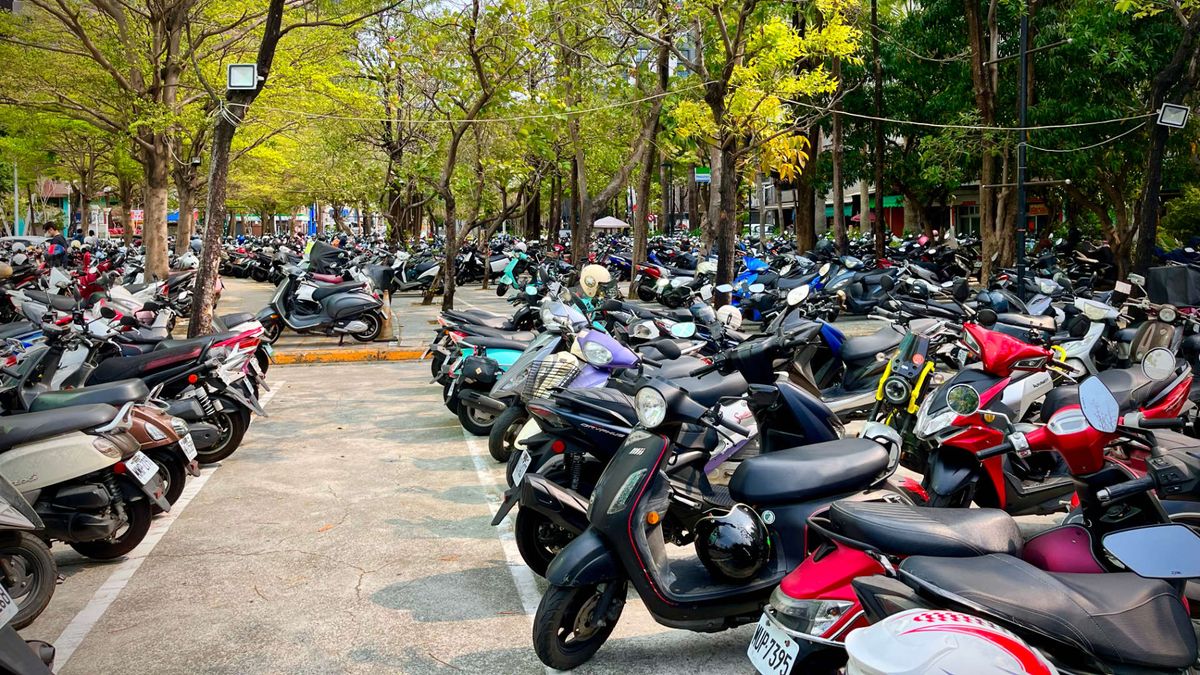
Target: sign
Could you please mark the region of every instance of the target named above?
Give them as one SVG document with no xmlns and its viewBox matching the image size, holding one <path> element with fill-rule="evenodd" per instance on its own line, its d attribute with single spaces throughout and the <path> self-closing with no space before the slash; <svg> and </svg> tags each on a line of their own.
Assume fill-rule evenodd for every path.
<svg viewBox="0 0 1200 675">
<path fill-rule="evenodd" d="M 695 167 L 695 182 L 708 184 L 711 183 L 711 169 L 708 167 Z"/>
</svg>

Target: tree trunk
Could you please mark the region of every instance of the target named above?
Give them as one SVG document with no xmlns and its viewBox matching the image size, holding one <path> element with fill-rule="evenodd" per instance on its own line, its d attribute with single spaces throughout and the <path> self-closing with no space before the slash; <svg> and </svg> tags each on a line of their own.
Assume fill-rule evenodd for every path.
<svg viewBox="0 0 1200 675">
<path fill-rule="evenodd" d="M 147 281 L 166 279 L 168 273 L 167 232 L 169 165 L 170 158 L 165 137 L 156 134 L 156 150 L 152 153 L 144 153 L 143 164 L 145 184 L 144 195 L 143 245 L 145 249 L 145 277 Z"/>
<path fill-rule="evenodd" d="M 444 257 L 445 261 L 441 270 L 444 283 L 444 290 L 442 306 L 442 311 L 447 311 L 453 309 L 453 305 L 457 281 L 454 266 L 458 250 L 456 200 L 451 193 L 447 192 L 443 196 L 445 204 L 445 215 L 446 219 L 445 230 L 446 251 Z M 422 304 L 430 304 L 431 295 L 427 294 Z M 436 287 L 436 281 L 430 288 L 430 292 Z"/>
<path fill-rule="evenodd" d="M 706 252 L 711 251 L 714 245 L 719 249 L 722 232 L 720 222 L 722 203 L 725 195 L 722 189 L 723 152 L 720 146 L 714 144 L 710 149 L 710 182 L 708 186 L 707 224 L 705 228 L 705 246 Z M 717 284 L 728 283 L 732 280 L 732 276 L 728 279 L 718 280 Z M 734 197 L 736 202 L 736 191 Z"/>
<path fill-rule="evenodd" d="M 687 194 L 688 230 L 696 230 L 700 225 L 702 218 L 700 214 L 699 195 L 695 178 L 695 165 L 688 166 L 687 187 Z"/>
<path fill-rule="evenodd" d="M 816 244 L 816 193 L 811 181 L 811 172 L 806 172 L 806 177 L 802 176 L 802 180 L 798 182 L 796 190 L 796 205 L 794 223 L 796 234 L 797 247 L 800 252 L 807 252 L 813 250 Z"/>
<path fill-rule="evenodd" d="M 228 111 L 234 122 L 224 116 L 218 116 L 213 134 L 209 168 L 209 190 L 205 213 L 206 221 L 199 267 L 196 277 L 193 304 L 189 325 L 188 337 L 194 337 L 211 332 L 223 232 L 227 214 L 226 202 L 230 148 L 239 122 L 245 108 L 233 107 Z"/>
<path fill-rule="evenodd" d="M 874 237 L 874 247 L 876 258 L 884 257 L 886 242 L 883 201 L 884 197 L 884 149 L 885 137 L 881 119 L 877 119 L 872 122 L 873 132 L 873 156 L 874 179 L 876 197 L 873 220 L 871 226 Z M 875 118 L 883 118 L 883 78 L 879 43 L 878 0 L 871 0 L 871 20 L 873 75 L 874 84 L 873 91 L 873 110 Z"/>
<path fill-rule="evenodd" d="M 647 245 L 649 209 L 649 196 L 654 167 L 658 160 L 658 153 L 657 148 L 652 148 L 645 152 L 641 173 L 638 180 L 636 198 L 638 207 L 634 215 L 633 230 L 632 264 L 631 269 L 629 293 L 631 297 L 634 293 L 633 279 L 637 276 L 633 273 L 636 266 L 645 262 Z"/>
<path fill-rule="evenodd" d="M 176 181 L 177 198 L 179 210 L 177 226 L 175 251 L 178 256 L 187 250 L 192 235 L 193 227 L 192 213 L 194 196 L 190 187 L 189 181 Z"/>
<path fill-rule="evenodd" d="M 713 180 L 718 189 L 713 192 L 711 201 L 719 206 L 714 213 L 716 225 L 717 267 L 716 285 L 731 284 L 736 273 L 735 258 L 737 227 L 737 206 L 739 182 L 735 164 L 736 158 L 735 140 L 729 139 L 714 153 Z M 716 302 L 717 307 L 730 303 L 729 293 L 717 293 Z"/>
</svg>

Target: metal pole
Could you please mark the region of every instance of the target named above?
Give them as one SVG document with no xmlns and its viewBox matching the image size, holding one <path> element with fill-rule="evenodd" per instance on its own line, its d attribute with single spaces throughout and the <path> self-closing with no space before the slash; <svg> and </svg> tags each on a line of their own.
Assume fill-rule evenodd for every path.
<svg viewBox="0 0 1200 675">
<path fill-rule="evenodd" d="M 1028 7 L 1025 7 L 1021 17 L 1019 43 L 1020 67 L 1019 84 L 1019 125 L 1021 129 L 1019 133 L 1017 181 L 1017 202 L 1016 261 L 1017 267 L 1018 297 L 1025 300 L 1026 252 L 1027 206 L 1026 197 L 1026 169 L 1028 94 L 1028 36 L 1029 24 Z"/>
<path fill-rule="evenodd" d="M 18 176 L 18 166 L 14 161 L 13 168 L 13 226 L 12 235 L 17 236 L 22 234 L 20 227 L 19 183 Z"/>
</svg>

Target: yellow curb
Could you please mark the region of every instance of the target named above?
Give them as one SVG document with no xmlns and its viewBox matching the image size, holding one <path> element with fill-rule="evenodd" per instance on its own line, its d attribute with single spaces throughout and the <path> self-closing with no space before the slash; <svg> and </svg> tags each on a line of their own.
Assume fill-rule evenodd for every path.
<svg viewBox="0 0 1200 675">
<path fill-rule="evenodd" d="M 424 352 L 419 350 L 366 348 L 329 348 L 320 350 L 302 351 L 279 351 L 273 357 L 273 363 L 280 365 L 289 365 L 323 363 L 346 363 L 384 361 L 418 361 Z"/>
</svg>

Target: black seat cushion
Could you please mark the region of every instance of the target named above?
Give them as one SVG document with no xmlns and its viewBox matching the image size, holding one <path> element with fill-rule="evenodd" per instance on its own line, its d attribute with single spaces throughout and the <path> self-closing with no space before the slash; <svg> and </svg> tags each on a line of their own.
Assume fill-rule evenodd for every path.
<svg viewBox="0 0 1200 675">
<path fill-rule="evenodd" d="M 1033 329 L 1053 333 L 1057 330 L 1055 317 L 1042 315 L 1031 315 L 1015 313 L 1000 313 L 997 318 L 997 322 L 1023 328 Z"/>
<path fill-rule="evenodd" d="M 954 557 L 976 556 L 991 553 L 1019 554 L 1024 543 L 1015 520 L 1003 510 L 920 507 L 906 504 L 841 501 L 833 504 L 828 513 L 832 524 L 847 537 L 873 545 L 885 553 L 904 556 L 919 555 Z"/>
<path fill-rule="evenodd" d="M 877 354 L 888 352 L 898 346 L 905 334 L 890 325 L 886 325 L 874 334 L 849 338 L 842 344 L 841 355 L 846 362 L 857 362 L 875 359 Z"/>
<path fill-rule="evenodd" d="M 529 345 L 529 341 L 516 340 L 503 337 L 492 337 L 471 335 L 464 339 L 465 342 L 475 346 L 487 349 L 508 349 L 520 351 L 524 351 Z"/>
<path fill-rule="evenodd" d="M 1187 611 L 1169 584 L 1160 580 L 1145 579 L 1129 573 L 1095 574 L 1047 573 L 1013 556 L 994 554 L 973 558 L 942 558 L 919 556 L 907 558 L 901 566 L 902 576 L 910 584 L 936 593 L 945 592 L 982 606 L 999 619 L 1019 628 L 1024 626 L 1113 663 L 1160 668 L 1186 668 L 1196 660 L 1197 642 Z"/>
<path fill-rule="evenodd" d="M 224 315 L 218 318 L 219 325 L 225 330 L 227 330 L 234 326 L 251 321 L 257 320 L 255 314 L 246 312 L 234 313 Z"/>
<path fill-rule="evenodd" d="M 866 439 L 848 438 L 768 453 L 748 458 L 736 470 L 729 484 L 730 493 L 736 500 L 754 505 L 796 502 L 849 492 L 864 487 L 887 467 L 889 457 L 887 450 L 877 443 Z"/>
<path fill-rule="evenodd" d="M 31 412 L 102 403 L 114 406 L 119 406 L 131 401 L 139 401 L 149 397 L 149 389 L 141 379 L 130 379 L 67 390 L 45 392 L 39 395 L 30 403 L 29 408 Z"/>
<path fill-rule="evenodd" d="M 24 320 L 20 320 L 0 325 L 0 339 L 16 337 L 37 331 L 40 328 L 31 321 Z"/>
<path fill-rule="evenodd" d="M 161 351 L 186 346 L 198 346 L 205 349 L 214 343 L 230 339 L 240 334 L 235 331 L 228 331 L 220 333 L 200 336 L 195 338 L 173 339 L 160 340 L 153 351 Z"/>
<path fill-rule="evenodd" d="M 75 406 L 70 408 L 0 417 L 0 450 L 5 450 L 19 445 L 44 439 L 69 432 L 95 428 L 109 423 L 116 417 L 118 410 L 111 405 L 96 404 Z"/>
<path fill-rule="evenodd" d="M 1142 407 L 1154 398 L 1173 382 L 1172 378 L 1157 380 L 1147 377 L 1139 365 L 1130 368 L 1105 370 L 1096 376 L 1102 381 L 1115 397 L 1122 412 L 1130 412 Z M 1040 415 L 1043 422 L 1060 409 L 1078 403 L 1078 385 L 1058 386 L 1049 392 L 1043 402 Z"/>
<path fill-rule="evenodd" d="M 29 300 L 39 304 L 46 305 L 60 311 L 73 311 L 76 307 L 76 303 L 74 299 L 68 296 L 54 295 L 42 291 L 24 290 L 23 293 Z"/>
<path fill-rule="evenodd" d="M 340 293 L 349 292 L 363 287 L 363 283 L 358 281 L 346 282 L 324 286 L 315 289 L 312 295 L 313 299 L 318 301 L 330 296 Z"/>
<path fill-rule="evenodd" d="M 197 358 L 203 350 L 201 345 L 185 345 L 134 356 L 116 357 L 107 359 L 99 364 L 86 381 L 87 386 L 113 381 L 141 377 L 146 374 L 165 368 L 175 367 Z"/>
<path fill-rule="evenodd" d="M 721 398 L 739 396 L 747 391 L 748 384 L 741 374 L 737 372 L 727 375 L 714 372 L 698 377 L 676 377 L 671 382 L 687 393 L 691 399 L 704 406 L 710 407 L 718 403 Z"/>
<path fill-rule="evenodd" d="M 501 315 L 487 313 L 475 310 L 464 310 L 462 311 L 451 311 L 445 312 L 445 316 L 449 319 L 453 321 L 500 330 L 508 330 L 512 328 L 511 320 Z"/>
</svg>

